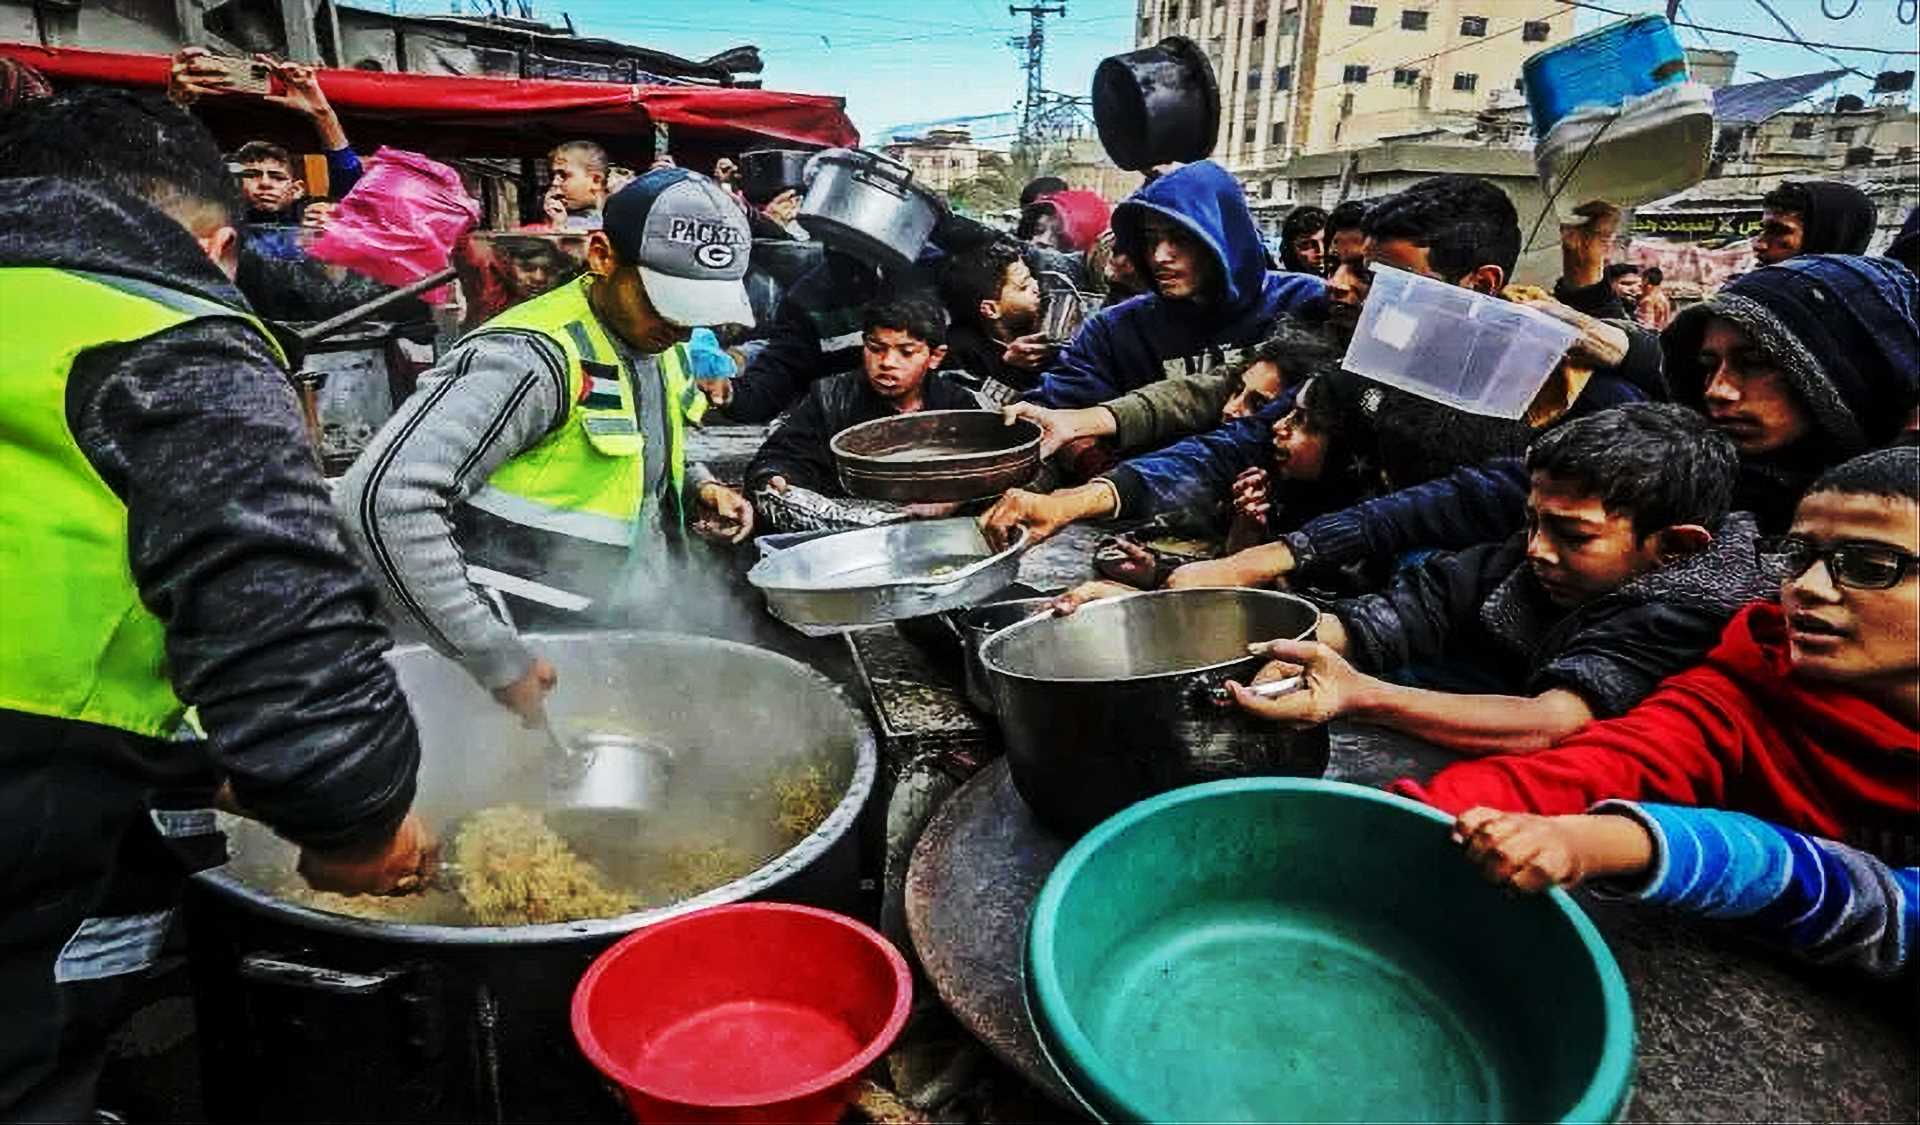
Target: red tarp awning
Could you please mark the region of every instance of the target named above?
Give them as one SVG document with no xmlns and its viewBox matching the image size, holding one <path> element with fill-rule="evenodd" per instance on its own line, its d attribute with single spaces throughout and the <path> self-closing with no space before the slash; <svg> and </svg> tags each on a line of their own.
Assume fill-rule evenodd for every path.
<svg viewBox="0 0 1920 1125">
<path fill-rule="evenodd" d="M 839 98 L 750 89 L 691 86 L 620 85 L 579 81 L 527 80 L 322 69 L 320 81 L 355 145 L 366 152 L 383 143 L 441 156 L 539 156 L 561 140 L 580 138 L 601 141 L 620 159 L 650 155 L 654 121 L 668 125 L 673 149 L 738 149 L 754 142 L 787 141 L 812 146 L 857 146 L 859 138 Z M 166 56 L 0 42 L 0 53 L 41 69 L 57 86 L 77 82 L 164 90 L 170 63 Z M 195 107 L 226 143 L 263 136 L 310 149 L 312 138 L 303 121 L 277 108 L 243 98 L 208 98 Z"/>
</svg>

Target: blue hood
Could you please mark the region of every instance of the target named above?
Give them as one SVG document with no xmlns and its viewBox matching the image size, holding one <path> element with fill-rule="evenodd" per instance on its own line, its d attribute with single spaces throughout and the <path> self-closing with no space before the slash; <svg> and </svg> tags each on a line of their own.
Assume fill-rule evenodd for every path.
<svg viewBox="0 0 1920 1125">
<path fill-rule="evenodd" d="M 1149 213 L 1157 213 L 1184 226 L 1203 242 L 1220 265 L 1226 285 L 1224 304 L 1229 310 L 1261 296 L 1267 271 L 1266 251 L 1238 181 L 1213 161 L 1202 161 L 1178 168 L 1146 185 L 1114 209 L 1111 222 L 1118 247 L 1138 246 L 1142 224 Z"/>
</svg>

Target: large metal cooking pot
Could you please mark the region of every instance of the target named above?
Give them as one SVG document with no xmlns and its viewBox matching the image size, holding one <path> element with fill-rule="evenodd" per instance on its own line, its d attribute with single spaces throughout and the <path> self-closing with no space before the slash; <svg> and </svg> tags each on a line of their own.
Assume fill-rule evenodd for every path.
<svg viewBox="0 0 1920 1125">
<path fill-rule="evenodd" d="M 919 185 L 907 165 L 867 150 L 835 149 L 821 154 L 815 159 L 816 169 L 797 220 L 815 238 L 878 266 L 900 270 L 913 263 L 946 210 L 939 197 Z"/>
<path fill-rule="evenodd" d="M 529 636 L 532 646 L 562 670 L 550 707 L 558 725 L 620 716 L 684 756 L 738 769 L 744 786 L 784 759 L 821 760 L 845 794 L 813 834 L 753 872 L 684 901 L 615 918 L 493 928 L 388 923 L 327 913 L 283 899 L 267 879 L 242 877 L 262 840 L 236 831 L 233 863 L 200 877 L 189 890 L 188 915 L 209 1110 L 216 1120 L 487 1121 L 624 1120 L 624 1111 L 572 1045 L 568 1001 L 579 975 L 598 952 L 637 927 L 705 905 L 763 897 L 855 910 L 859 876 L 854 826 L 871 791 L 876 765 L 873 737 L 860 712 L 825 678 L 800 663 L 765 650 L 722 640 L 642 632 Z M 544 784 L 541 771 L 522 768 L 539 743 L 452 663 L 419 646 L 391 656 L 421 731 L 423 757 L 418 804 L 431 823 L 505 799 L 522 799 Z"/>
<path fill-rule="evenodd" d="M 313 413 L 318 424 L 317 445 L 325 475 L 342 475 L 362 453 L 380 427 L 389 419 L 404 393 L 394 376 L 393 353 L 403 327 L 376 323 L 305 345 L 305 357 L 295 385 L 312 388 Z"/>
<path fill-rule="evenodd" d="M 1192 40 L 1173 35 L 1150 47 L 1107 57 L 1095 70 L 1092 95 L 1093 109 L 1099 138 L 1112 160 L 1124 170 L 1143 171 L 1167 162 L 1192 162 L 1206 158 L 1215 147 L 1222 109 L 1217 81 L 1206 53 Z"/>
<path fill-rule="evenodd" d="M 983 644 L 979 659 L 989 678 L 1015 787 L 1039 818 L 1058 831 L 1076 836 L 1136 800 L 1189 783 L 1263 773 L 1320 776 L 1328 759 L 1325 728 L 1293 733 L 1214 701 L 1213 692 L 1229 679 L 1247 682 L 1265 661 L 1247 654 L 1248 643 L 1279 638 L 1301 639 L 1311 635 L 1320 613 L 1312 603 L 1290 594 L 1254 589 L 1190 589 L 1135 594 L 1085 605 L 1070 616 L 1037 618 L 1002 630 Z"/>
<path fill-rule="evenodd" d="M 1049 610 L 1055 600 L 1051 595 L 992 602 L 968 609 L 958 615 L 957 625 L 960 635 L 964 668 L 964 688 L 967 699 L 975 708 L 989 715 L 997 713 L 989 676 L 980 661 L 980 648 L 996 633 Z"/>
</svg>

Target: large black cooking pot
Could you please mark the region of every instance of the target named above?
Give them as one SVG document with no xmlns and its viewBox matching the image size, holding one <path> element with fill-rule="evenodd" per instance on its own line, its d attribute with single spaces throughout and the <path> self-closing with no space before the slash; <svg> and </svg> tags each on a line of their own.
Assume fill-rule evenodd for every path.
<svg viewBox="0 0 1920 1125">
<path fill-rule="evenodd" d="M 859 878 L 855 825 L 872 787 L 877 759 L 865 718 L 826 679 L 802 664 L 765 650 L 722 640 L 640 632 L 530 636 L 529 640 L 562 671 L 549 711 L 563 730 L 570 720 L 619 715 L 664 745 L 755 777 L 786 757 L 824 760 L 845 795 L 813 834 L 743 877 L 671 905 L 608 919 L 509 927 L 403 924 L 348 917 L 299 905 L 279 893 L 293 879 L 283 854 L 278 879 L 267 871 L 278 843 L 250 826 L 233 827 L 234 860 L 190 885 L 187 911 L 208 1114 L 218 1121 L 621 1121 L 625 1111 L 576 1049 L 567 1020 L 571 990 L 593 957 L 629 931 L 703 905 L 765 898 L 856 910 Z M 421 731 L 423 759 L 417 808 L 444 832 L 448 817 L 505 800 L 533 800 L 545 783 L 514 757 L 529 754 L 528 735 L 454 664 L 416 646 L 392 656 Z"/>
<path fill-rule="evenodd" d="M 756 206 L 762 206 L 786 190 L 803 190 L 805 185 L 804 175 L 807 163 L 814 154 L 813 150 L 793 149 L 758 149 L 742 153 L 739 158 L 743 196 Z"/>
<path fill-rule="evenodd" d="M 1088 604 L 1067 617 L 1042 617 L 1013 625 L 991 636 L 980 648 L 980 662 L 990 682 L 1014 784 L 1036 816 L 1056 831 L 1073 838 L 1135 801 L 1181 786 L 1221 778 L 1268 774 L 1321 776 L 1329 756 L 1325 727 L 1292 733 L 1215 700 L 1215 692 L 1230 678 L 1246 684 L 1266 661 L 1246 653 L 1250 642 L 1310 637 L 1319 616 L 1314 604 L 1290 594 L 1254 589 L 1189 589 L 1141 593 Z"/>
<path fill-rule="evenodd" d="M 1109 156 L 1123 169 L 1142 171 L 1170 161 L 1189 162 L 1205 159 L 1215 148 L 1221 113 L 1219 90 L 1210 61 L 1196 43 L 1176 35 L 1153 46 L 1105 58 L 1095 70 L 1092 95 L 1093 109 L 1099 137 Z"/>
</svg>

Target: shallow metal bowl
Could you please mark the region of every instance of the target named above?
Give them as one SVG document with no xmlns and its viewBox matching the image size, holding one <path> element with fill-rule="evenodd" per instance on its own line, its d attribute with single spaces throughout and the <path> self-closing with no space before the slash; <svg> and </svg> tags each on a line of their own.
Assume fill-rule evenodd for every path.
<svg viewBox="0 0 1920 1125">
<path fill-rule="evenodd" d="M 843 486 L 853 495 L 873 499 L 925 503 L 963 501 L 989 496 L 1030 481 L 1039 470 L 1041 431 L 1035 423 L 1022 419 L 1009 426 L 997 410 L 944 410 L 915 412 L 858 424 L 840 432 L 830 442 Z"/>
<path fill-rule="evenodd" d="M 1023 528 L 1006 550 L 994 551 L 975 520 L 963 517 L 896 523 L 826 535 L 771 553 L 752 568 L 747 579 L 765 594 L 770 612 L 789 624 L 832 626 L 875 624 L 976 605 L 1009 584 L 1015 576 L 1028 538 Z"/>
</svg>

